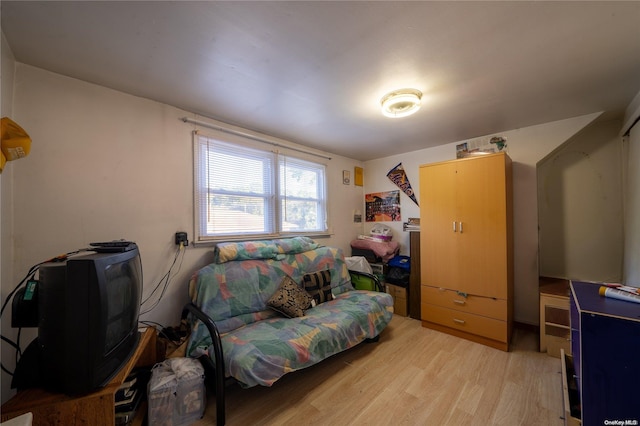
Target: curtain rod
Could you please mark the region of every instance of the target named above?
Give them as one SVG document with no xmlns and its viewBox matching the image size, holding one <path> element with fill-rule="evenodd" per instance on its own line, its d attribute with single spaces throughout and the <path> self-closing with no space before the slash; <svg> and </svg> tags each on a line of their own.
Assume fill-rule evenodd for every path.
<svg viewBox="0 0 640 426">
<path fill-rule="evenodd" d="M 307 154 L 326 159 L 331 160 L 332 158 L 321 154 L 280 144 L 245 132 L 230 129 L 222 126 L 200 121 L 186 117 L 182 117 L 181 121 L 220 131 L 230 134 L 247 138 L 256 141 L 278 147 L 285 148 L 290 150 Z"/>
</svg>

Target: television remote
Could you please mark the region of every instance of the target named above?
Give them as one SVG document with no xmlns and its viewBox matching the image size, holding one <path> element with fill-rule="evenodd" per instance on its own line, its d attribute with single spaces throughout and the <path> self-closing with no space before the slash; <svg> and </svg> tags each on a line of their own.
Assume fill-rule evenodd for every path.
<svg viewBox="0 0 640 426">
<path fill-rule="evenodd" d="M 134 243 L 136 242 L 125 240 L 113 240 L 115 241 L 101 242 L 94 242 L 90 243 L 94 250 L 98 252 L 123 252 L 127 251 L 132 250 L 138 246 Z"/>
</svg>

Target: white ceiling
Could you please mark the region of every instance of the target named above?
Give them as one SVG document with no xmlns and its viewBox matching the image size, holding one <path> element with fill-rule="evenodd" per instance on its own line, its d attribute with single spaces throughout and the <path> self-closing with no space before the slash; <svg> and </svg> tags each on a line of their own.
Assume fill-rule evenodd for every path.
<svg viewBox="0 0 640 426">
<path fill-rule="evenodd" d="M 621 114 L 640 89 L 640 1 L 500 2 L 389 2 L 377 1 L 233 2 L 145 1 L 17 2 L 1 0 L 1 27 L 17 61 L 153 100 L 242 127 L 356 159 L 367 160 L 600 111 L 611 117 Z M 423 108 L 414 116 L 394 120 L 381 116 L 378 100 L 388 91 L 407 87 L 417 88 L 424 93 Z"/>
</svg>

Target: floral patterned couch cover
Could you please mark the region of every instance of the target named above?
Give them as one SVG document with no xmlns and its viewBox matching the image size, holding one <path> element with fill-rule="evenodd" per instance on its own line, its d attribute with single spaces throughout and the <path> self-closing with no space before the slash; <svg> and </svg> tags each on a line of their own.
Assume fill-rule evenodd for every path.
<svg viewBox="0 0 640 426">
<path fill-rule="evenodd" d="M 226 376 L 235 378 L 244 388 L 257 385 L 270 386 L 285 374 L 313 365 L 328 357 L 352 347 L 365 340 L 377 337 L 393 317 L 393 301 L 390 294 L 353 289 L 342 249 L 321 246 L 305 236 L 287 239 L 219 244 L 215 251 L 215 261 L 196 272 L 190 282 L 190 296 L 195 305 L 215 322 L 221 337 Z M 333 299 L 306 310 L 303 317 L 289 318 L 269 308 L 266 303 L 287 274 L 300 284 L 304 274 L 325 270 L 330 269 Z M 211 355 L 211 338 L 202 321 L 194 320 L 187 350 L 189 356 Z"/>
</svg>

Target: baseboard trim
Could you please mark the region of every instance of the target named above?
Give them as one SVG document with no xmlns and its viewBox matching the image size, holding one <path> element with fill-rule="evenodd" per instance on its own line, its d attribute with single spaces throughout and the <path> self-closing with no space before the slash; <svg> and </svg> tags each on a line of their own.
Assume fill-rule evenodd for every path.
<svg viewBox="0 0 640 426">
<path fill-rule="evenodd" d="M 509 342 L 504 342 L 498 341 L 481 336 L 452 328 L 428 321 L 422 320 L 422 326 L 427 328 L 462 338 L 507 352 L 509 351 Z"/>
<path fill-rule="evenodd" d="M 532 324 L 514 321 L 513 324 L 514 328 L 516 328 L 534 333 L 539 334 L 540 330 L 540 329 L 539 325 Z"/>
</svg>

